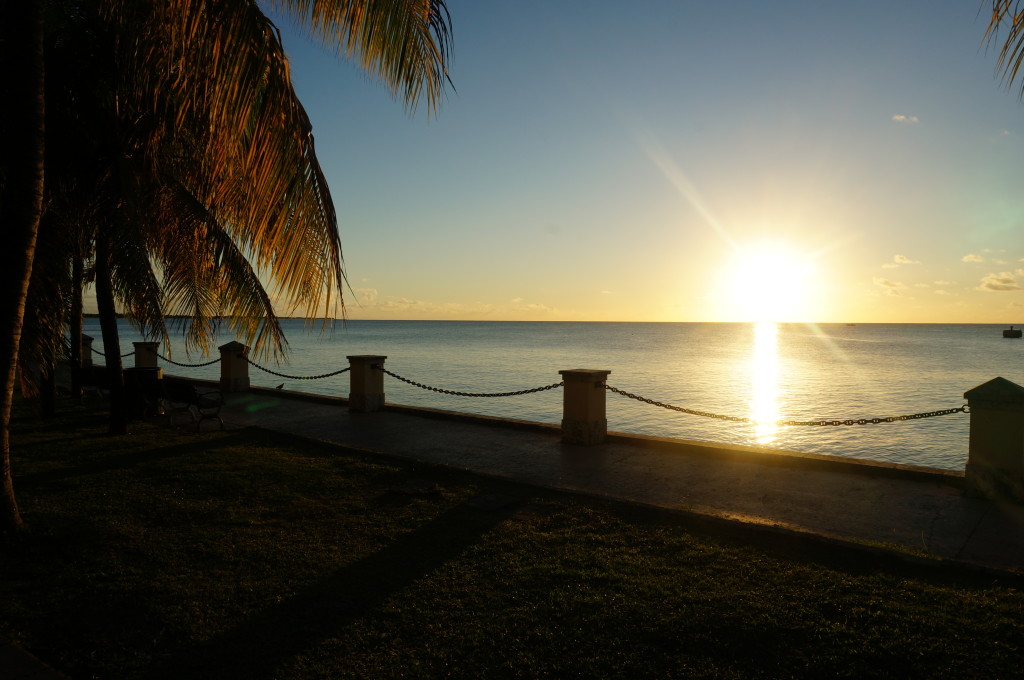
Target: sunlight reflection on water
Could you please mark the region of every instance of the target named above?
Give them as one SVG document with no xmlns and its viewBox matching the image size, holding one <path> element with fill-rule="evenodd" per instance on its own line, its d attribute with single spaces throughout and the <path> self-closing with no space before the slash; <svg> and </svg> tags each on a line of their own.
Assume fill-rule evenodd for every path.
<svg viewBox="0 0 1024 680">
<path fill-rule="evenodd" d="M 754 325 L 753 355 L 751 360 L 752 392 L 750 417 L 756 421 L 754 439 L 757 444 L 766 445 L 774 443 L 779 426 L 774 423 L 780 419 L 781 407 L 779 389 L 778 326 L 774 323 L 763 322 Z"/>
</svg>

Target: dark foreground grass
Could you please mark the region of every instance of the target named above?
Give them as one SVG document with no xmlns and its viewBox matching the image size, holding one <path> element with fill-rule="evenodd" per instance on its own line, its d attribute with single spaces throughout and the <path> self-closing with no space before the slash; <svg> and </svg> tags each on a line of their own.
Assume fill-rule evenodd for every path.
<svg viewBox="0 0 1024 680">
<path fill-rule="evenodd" d="M 75 678 L 602 678 L 820 678 L 1021 678 L 1024 647 L 1024 595 L 1014 581 L 905 564 L 897 560 L 794 542 L 769 534 L 710 531 L 681 515 L 517 486 L 442 468 L 403 462 L 256 430 L 196 434 L 142 424 L 128 437 L 108 438 L 97 415 L 74 409 L 48 423 L 20 416 L 14 435 L 16 487 L 31 534 L 0 544 L 0 632 Z M 393 489 L 424 478 L 440 485 L 437 494 L 403 495 Z"/>
</svg>

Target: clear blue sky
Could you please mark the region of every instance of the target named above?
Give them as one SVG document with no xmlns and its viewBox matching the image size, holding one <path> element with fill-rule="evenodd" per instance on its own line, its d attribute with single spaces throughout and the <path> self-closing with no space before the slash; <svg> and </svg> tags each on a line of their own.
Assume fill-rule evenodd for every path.
<svg viewBox="0 0 1024 680">
<path fill-rule="evenodd" d="M 988 14 L 974 0 L 830 1 L 763 0 L 488 2 L 448 0 L 455 34 L 450 74 L 456 88 L 432 120 L 423 108 L 410 117 L 384 87 L 312 44 L 281 20 L 296 87 L 312 118 L 318 153 L 333 191 L 353 296 L 346 297 L 350 318 L 695 321 L 744 320 L 960 322 L 1024 323 L 1024 107 L 996 74 L 996 50 L 982 44 Z"/>
</svg>

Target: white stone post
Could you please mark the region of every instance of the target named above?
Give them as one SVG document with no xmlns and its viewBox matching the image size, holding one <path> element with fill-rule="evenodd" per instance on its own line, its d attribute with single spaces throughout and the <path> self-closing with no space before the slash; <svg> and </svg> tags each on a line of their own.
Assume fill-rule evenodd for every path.
<svg viewBox="0 0 1024 680">
<path fill-rule="evenodd" d="M 94 338 L 83 333 L 81 336 L 81 362 L 83 368 L 90 368 L 93 366 L 92 349 L 92 345 Z"/>
<path fill-rule="evenodd" d="M 132 342 L 135 348 L 134 355 L 135 362 L 134 365 L 137 368 L 155 368 L 158 366 L 157 361 L 157 352 L 158 342 L 150 342 Z"/>
<path fill-rule="evenodd" d="M 965 472 L 967 492 L 990 498 L 1024 503 L 1024 387 L 1003 378 L 997 377 L 966 392 L 970 414 L 969 454 Z"/>
<path fill-rule="evenodd" d="M 383 384 L 383 366 L 386 356 L 372 355 L 354 355 L 347 357 L 350 364 L 350 383 L 349 408 L 351 412 L 367 413 L 379 410 L 385 404 L 385 398 Z"/>
<path fill-rule="evenodd" d="M 219 347 L 221 354 L 221 370 L 220 387 L 222 392 L 244 392 L 249 389 L 250 383 L 248 372 L 248 363 L 245 358 L 250 348 L 235 340 Z"/>
<path fill-rule="evenodd" d="M 592 445 L 603 443 L 607 433 L 606 404 L 606 392 L 605 381 L 610 372 L 606 370 L 580 369 L 558 371 L 563 378 L 563 401 L 562 442 L 570 444 Z"/>
</svg>

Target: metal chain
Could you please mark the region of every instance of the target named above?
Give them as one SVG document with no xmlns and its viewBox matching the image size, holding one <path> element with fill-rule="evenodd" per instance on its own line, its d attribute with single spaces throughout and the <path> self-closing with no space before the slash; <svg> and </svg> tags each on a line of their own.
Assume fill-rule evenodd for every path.
<svg viewBox="0 0 1024 680">
<path fill-rule="evenodd" d="M 161 359 L 171 364 L 181 367 L 195 368 L 209 366 L 222 360 L 218 357 L 208 362 L 196 364 L 179 363 L 166 357 L 159 353 L 154 351 L 154 354 Z"/>
<path fill-rule="evenodd" d="M 351 367 L 347 367 L 334 372 L 311 376 L 297 376 L 280 373 L 259 365 L 251 360 L 245 355 L 239 354 L 238 357 L 244 360 L 250 365 L 269 374 L 288 379 L 297 380 L 315 380 L 335 376 L 349 371 Z"/>
<path fill-rule="evenodd" d="M 745 417 L 729 416 L 694 410 L 667 404 L 643 397 L 606 385 L 607 390 L 634 400 L 675 411 L 693 415 L 734 422 L 765 424 L 780 426 L 846 426 L 887 423 L 928 418 L 957 413 L 969 413 L 968 406 L 940 410 L 906 415 L 866 419 L 824 420 L 800 421 L 793 420 L 771 421 L 767 422 Z"/>
<path fill-rule="evenodd" d="M 474 397 L 501 397 L 516 396 L 539 392 L 554 389 L 563 386 L 563 382 L 535 388 L 509 392 L 499 393 L 473 393 L 450 390 L 433 387 L 410 380 L 378 366 L 384 373 L 396 379 L 411 385 L 427 390 L 455 396 Z"/>
<path fill-rule="evenodd" d="M 969 407 L 965 405 L 960 407 L 939 410 L 898 416 L 891 416 L 882 418 L 833 420 L 801 421 L 778 421 L 772 424 L 783 426 L 844 426 L 887 423 L 929 418 L 958 413 L 969 413 Z"/>
<path fill-rule="evenodd" d="M 90 346 L 91 350 L 98 355 L 106 358 L 106 355 L 98 350 Z M 121 358 L 125 358 L 133 355 L 136 353 L 133 351 L 128 353 L 120 355 Z"/>
</svg>

